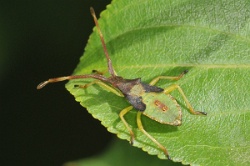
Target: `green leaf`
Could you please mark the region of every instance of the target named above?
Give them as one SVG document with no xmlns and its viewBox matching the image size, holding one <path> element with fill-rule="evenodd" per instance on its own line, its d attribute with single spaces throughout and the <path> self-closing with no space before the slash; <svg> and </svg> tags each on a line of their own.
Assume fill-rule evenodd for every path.
<svg viewBox="0 0 250 166">
<path fill-rule="evenodd" d="M 147 82 L 160 75 L 174 76 L 178 75 L 184 70 L 189 69 L 189 73 L 178 81 L 160 81 L 157 85 L 163 88 L 175 83 L 180 85 L 195 110 L 207 112 L 208 116 L 196 116 L 189 113 L 181 96 L 177 91 L 171 93 L 181 105 L 183 114 L 182 126 L 177 127 L 168 125 L 164 125 L 143 116 L 142 121 L 145 129 L 154 137 L 167 148 L 172 159 L 186 164 L 199 165 L 246 165 L 250 164 L 250 86 L 250 2 L 242 0 L 236 1 L 232 0 L 222 1 L 218 0 L 206 1 L 160 0 L 156 1 L 148 0 L 141 1 L 137 0 L 114 0 L 101 15 L 99 22 L 102 31 L 116 72 L 124 78 L 136 78 L 141 77 L 143 82 Z M 84 84 L 92 80 L 72 80 L 65 86 L 83 106 L 111 132 L 117 134 L 119 138 L 129 140 L 129 134 L 119 117 L 119 112 L 130 104 L 124 99 L 108 92 L 97 85 L 91 86 L 86 89 L 74 88 L 74 84 Z M 107 64 L 96 28 L 90 38 L 84 54 L 73 74 L 89 74 L 94 69 L 101 71 L 107 71 Z M 125 117 L 135 133 L 136 137 L 134 145 L 153 155 L 157 155 L 164 160 L 165 157 L 161 150 L 150 140 L 138 130 L 136 123 L 136 110 L 132 110 Z"/>
<path fill-rule="evenodd" d="M 180 166 L 183 164 L 179 163 L 175 163 L 170 160 L 162 160 L 156 159 L 158 158 L 154 156 L 150 156 L 138 149 L 134 147 L 130 146 L 125 142 L 117 139 L 116 141 L 112 142 L 112 143 L 108 149 L 103 153 L 97 156 L 96 156 L 89 158 L 76 161 L 71 161 L 64 164 L 63 166 L 126 166 L 130 165 L 143 166 L 156 166 L 160 165 L 175 166 Z"/>
</svg>

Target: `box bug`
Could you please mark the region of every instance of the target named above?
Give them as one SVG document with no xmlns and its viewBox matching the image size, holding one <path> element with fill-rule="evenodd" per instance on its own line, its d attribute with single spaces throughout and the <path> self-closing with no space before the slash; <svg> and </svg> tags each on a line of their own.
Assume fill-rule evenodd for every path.
<svg viewBox="0 0 250 166">
<path fill-rule="evenodd" d="M 66 76 L 48 79 L 48 80 L 41 83 L 37 86 L 37 89 L 41 89 L 49 83 L 52 83 L 66 80 L 91 78 L 95 79 L 94 81 L 84 85 L 75 85 L 75 87 L 86 88 L 94 84 L 96 84 L 105 89 L 121 97 L 124 97 L 131 105 L 121 111 L 119 115 L 122 121 L 126 127 L 130 134 L 130 140 L 131 144 L 133 144 L 135 137 L 134 133 L 124 117 L 127 113 L 133 109 L 137 110 L 137 124 L 140 131 L 144 134 L 158 146 L 164 153 L 169 160 L 170 158 L 167 149 L 145 130 L 142 124 L 141 119 L 142 114 L 162 124 L 167 124 L 177 126 L 181 125 L 182 121 L 182 113 L 179 106 L 177 102 L 169 93 L 177 89 L 181 95 L 186 103 L 187 107 L 192 114 L 199 115 L 206 115 L 205 112 L 194 111 L 194 110 L 180 86 L 174 84 L 164 89 L 163 89 L 154 85 L 161 79 L 177 80 L 181 79 L 188 71 L 186 70 L 182 72 L 179 76 L 159 76 L 153 79 L 149 84 L 141 82 L 141 78 L 130 79 L 126 79 L 120 76 L 118 76 L 113 68 L 112 62 L 109 56 L 103 36 L 101 31 L 93 8 L 90 8 L 91 16 L 92 14 L 100 38 L 107 61 L 108 71 L 111 76 L 106 78 L 101 72 L 94 70 L 92 74 Z"/>
</svg>

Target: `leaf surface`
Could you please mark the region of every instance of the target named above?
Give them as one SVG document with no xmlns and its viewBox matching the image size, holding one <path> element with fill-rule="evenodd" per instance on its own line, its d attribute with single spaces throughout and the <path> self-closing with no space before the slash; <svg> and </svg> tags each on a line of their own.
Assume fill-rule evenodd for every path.
<svg viewBox="0 0 250 166">
<path fill-rule="evenodd" d="M 250 82 L 250 6 L 250 2 L 241 0 L 237 1 L 232 0 L 222 1 L 216 0 L 212 1 L 164 0 L 153 1 L 149 0 L 114 0 L 101 15 L 99 22 L 102 31 L 115 69 L 118 75 L 129 79 L 141 77 L 143 82 L 149 82 L 154 78 L 161 75 L 176 76 L 186 69 L 190 72 L 178 81 L 161 81 L 156 85 L 164 89 L 174 83 L 180 85 L 195 110 L 207 112 L 208 116 L 196 116 L 189 113 L 182 97 L 177 90 L 171 93 L 181 106 L 183 114 L 182 125 L 178 127 L 161 124 L 144 116 L 142 120 L 145 129 L 154 137 L 167 148 L 172 159 L 186 164 L 199 165 L 250 165 L 250 159 Z M 91 78 L 84 80 L 72 80 L 65 86 L 83 106 L 111 132 L 117 134 L 119 138 L 129 140 L 129 134 L 119 117 L 119 112 L 129 105 L 125 99 L 107 91 L 96 85 L 91 86 L 86 89 L 74 88 L 74 84 L 81 85 L 91 82 Z M 97 32 L 95 28 L 87 45 L 74 74 L 89 74 L 94 69 L 107 72 L 107 64 Z M 139 147 L 151 154 L 163 159 L 166 158 L 161 150 L 150 140 L 138 130 L 136 123 L 136 110 L 132 110 L 125 117 L 137 137 L 133 146 Z"/>
<path fill-rule="evenodd" d="M 114 166 L 118 166 L 116 165 L 123 166 L 131 165 L 142 166 L 156 166 L 160 165 L 175 166 L 182 166 L 182 164 L 180 163 L 173 162 L 170 160 L 160 160 L 155 156 L 150 156 L 143 152 L 137 148 L 130 146 L 128 146 L 126 142 L 121 140 L 116 139 L 115 141 L 111 143 L 108 149 L 103 153 L 99 155 L 88 158 L 75 161 L 71 161 L 64 164 L 63 166 Z"/>
</svg>

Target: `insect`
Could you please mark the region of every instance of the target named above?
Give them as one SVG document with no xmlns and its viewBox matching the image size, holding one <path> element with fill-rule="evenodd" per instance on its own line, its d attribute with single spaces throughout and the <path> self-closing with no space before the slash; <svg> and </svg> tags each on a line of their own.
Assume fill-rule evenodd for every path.
<svg viewBox="0 0 250 166">
<path fill-rule="evenodd" d="M 197 115 L 206 115 L 205 112 L 194 111 L 193 107 L 192 107 L 180 86 L 174 84 L 164 89 L 163 89 L 154 85 L 160 80 L 163 79 L 174 80 L 178 80 L 182 78 L 188 71 L 186 70 L 178 76 L 159 76 L 153 79 L 149 84 L 141 82 L 141 78 L 130 79 L 126 79 L 120 76 L 118 76 L 113 68 L 112 62 L 108 53 L 105 42 L 96 17 L 94 9 L 91 6 L 90 11 L 95 23 L 103 48 L 107 61 L 108 71 L 111 76 L 106 78 L 101 72 L 95 71 L 91 74 L 81 75 L 76 75 L 66 76 L 48 79 L 48 80 L 41 83 L 37 86 L 37 89 L 40 89 L 47 85 L 47 84 L 67 80 L 92 78 L 96 80 L 84 85 L 75 85 L 75 87 L 86 88 L 94 84 L 96 84 L 105 89 L 121 97 L 125 97 L 126 99 L 131 105 L 123 109 L 119 114 L 120 118 L 126 127 L 130 134 L 130 143 L 133 144 L 135 137 L 134 133 L 124 117 L 127 113 L 133 109 L 137 110 L 137 124 L 140 131 L 144 134 L 158 146 L 164 153 L 167 158 L 170 159 L 167 149 L 145 130 L 141 121 L 141 116 L 142 114 L 162 124 L 167 124 L 177 126 L 181 125 L 182 121 L 182 113 L 179 106 L 177 102 L 169 93 L 175 90 L 178 90 L 185 102 L 190 113 Z"/>
</svg>

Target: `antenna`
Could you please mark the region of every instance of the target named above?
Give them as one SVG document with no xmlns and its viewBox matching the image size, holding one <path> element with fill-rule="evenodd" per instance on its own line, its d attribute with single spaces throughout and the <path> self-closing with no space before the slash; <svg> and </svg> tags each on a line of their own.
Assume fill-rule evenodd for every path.
<svg viewBox="0 0 250 166">
<path fill-rule="evenodd" d="M 115 72 L 113 68 L 111 60 L 109 56 L 105 42 L 101 31 L 98 23 L 94 9 L 91 7 L 90 6 L 90 10 L 91 14 L 93 17 L 97 30 L 99 34 L 100 38 L 103 48 L 105 55 L 107 60 L 109 73 L 113 76 L 116 76 Z"/>
<path fill-rule="evenodd" d="M 54 78 L 51 78 L 46 81 L 41 82 L 37 87 L 37 89 L 40 89 L 47 85 L 47 84 L 52 83 L 59 82 L 67 80 L 77 79 L 81 79 L 92 78 L 100 80 L 105 82 L 109 82 L 109 80 L 105 77 L 101 75 L 93 74 L 88 74 L 86 75 L 78 75 L 66 76 Z"/>
<path fill-rule="evenodd" d="M 67 80 L 76 79 L 82 79 L 91 78 L 98 79 L 98 80 L 106 82 L 111 83 L 109 79 L 100 74 L 89 74 L 85 75 L 81 75 L 63 76 L 64 77 L 51 78 L 46 81 L 41 82 L 37 87 L 37 89 L 40 89 L 47 85 L 47 84 L 52 83 L 59 82 Z M 97 28 L 102 44 L 106 58 L 108 63 L 108 67 L 109 73 L 110 73 L 112 77 L 116 77 L 115 71 L 114 71 L 111 60 L 107 51 L 106 45 L 102 34 L 96 17 L 95 13 L 93 8 L 91 6 L 90 11 L 92 16 L 93 16 L 95 24 Z"/>
</svg>

